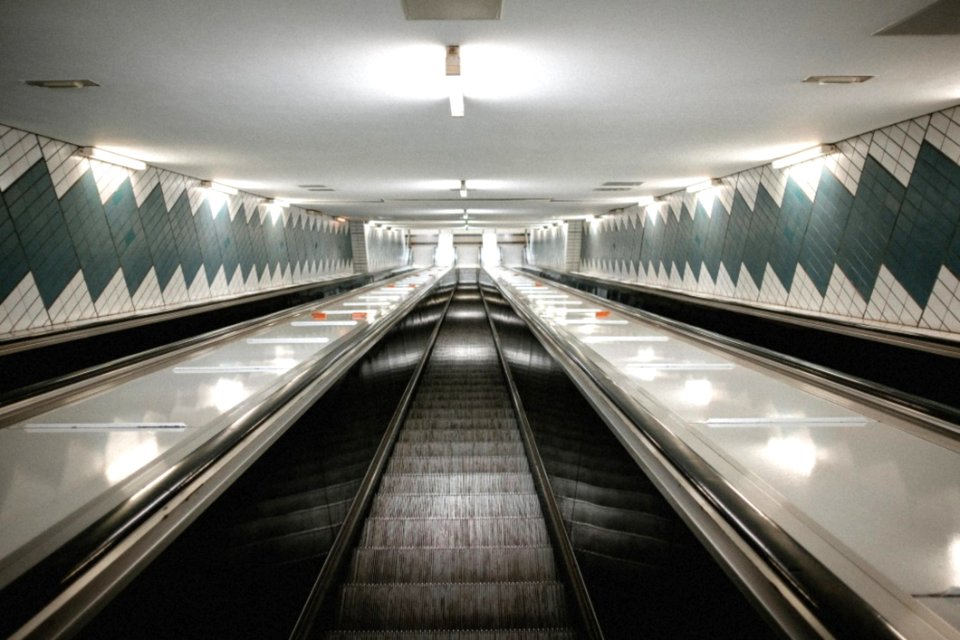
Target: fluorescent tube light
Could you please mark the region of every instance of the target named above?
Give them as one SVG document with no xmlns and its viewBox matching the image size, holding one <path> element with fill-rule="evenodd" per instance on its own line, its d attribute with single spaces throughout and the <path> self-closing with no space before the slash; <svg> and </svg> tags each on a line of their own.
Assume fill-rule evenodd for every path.
<svg viewBox="0 0 960 640">
<path fill-rule="evenodd" d="M 464 100 L 461 75 L 460 74 L 460 66 L 459 45 L 452 45 L 447 47 L 446 62 L 446 79 L 450 108 L 452 117 L 464 117 Z"/>
<path fill-rule="evenodd" d="M 723 182 L 719 179 L 711 179 L 702 182 L 696 183 L 687 187 L 686 192 L 691 194 L 700 192 L 721 186 Z"/>
<path fill-rule="evenodd" d="M 145 170 L 147 166 L 144 162 L 123 156 L 101 149 L 94 147 L 82 147 L 75 153 L 79 156 L 120 166 L 133 170 L 140 171 Z"/>
<path fill-rule="evenodd" d="M 780 169 L 824 156 L 836 153 L 838 149 L 836 145 L 828 144 L 823 144 L 776 160 L 771 163 L 772 168 L 776 169 Z"/>
<path fill-rule="evenodd" d="M 216 191 L 228 195 L 238 195 L 238 189 L 226 185 L 208 180 L 203 180 L 200 184 L 201 188 Z"/>
</svg>

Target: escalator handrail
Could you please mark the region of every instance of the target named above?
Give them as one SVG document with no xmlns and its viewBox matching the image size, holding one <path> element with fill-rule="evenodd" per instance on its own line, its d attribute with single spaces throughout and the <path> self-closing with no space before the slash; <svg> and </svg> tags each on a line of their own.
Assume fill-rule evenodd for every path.
<svg viewBox="0 0 960 640">
<path fill-rule="evenodd" d="M 891 622 L 887 620 L 847 584 L 842 581 L 819 560 L 764 514 L 675 434 L 662 416 L 655 415 L 619 387 L 576 346 L 561 341 L 506 288 L 493 278 L 501 293 L 551 353 L 562 353 L 646 435 L 680 473 L 766 561 L 826 626 L 842 635 L 852 636 L 862 632 L 873 638 L 903 638 Z"/>
<path fill-rule="evenodd" d="M 552 540 L 557 547 L 561 564 L 573 591 L 572 596 L 578 616 L 581 636 L 593 640 L 600 640 L 604 637 L 593 604 L 586 586 L 569 537 L 564 529 L 562 514 L 551 489 L 548 475 L 534 440 L 532 428 L 527 418 L 521 398 L 508 363 L 504 354 L 501 341 L 483 291 L 482 275 L 478 286 L 497 353 L 511 398 L 533 478 L 545 510 L 545 519 L 550 531 Z"/>
<path fill-rule="evenodd" d="M 960 409 L 801 359 L 655 314 L 611 300 L 603 299 L 601 304 L 621 314 L 641 320 L 695 341 L 712 349 L 718 349 L 736 357 L 746 359 L 768 368 L 772 367 L 782 374 L 859 403 L 868 405 L 886 413 L 892 413 L 901 419 L 960 443 Z M 550 285 L 572 295 L 593 295 L 552 280 Z"/>
<path fill-rule="evenodd" d="M 387 279 L 374 282 L 331 297 L 305 303 L 198 335 L 190 337 L 41 382 L 0 397 L 0 428 L 5 428 L 26 418 L 78 400 L 82 397 L 106 391 L 128 379 L 159 368 L 170 362 L 235 339 L 242 335 L 283 321 L 317 305 L 331 305 L 369 290 L 381 287 L 386 282 L 398 279 L 403 275 L 397 275 Z"/>
<path fill-rule="evenodd" d="M 299 393 L 325 376 L 342 374 L 345 370 L 340 364 L 344 361 L 356 361 L 435 288 L 443 276 L 429 286 L 422 286 L 405 300 L 387 317 L 376 323 L 361 326 L 343 341 L 336 343 L 330 351 L 300 365 L 297 374 L 264 396 L 249 399 L 227 413 L 228 423 L 213 437 L 168 467 L 159 478 L 117 505 L 0 590 L 0 602 L 11 599 L 37 602 L 41 606 L 67 588 L 119 544 L 123 539 L 229 452 Z M 32 608 L 28 611 L 21 611 L 14 628 L 24 624 L 38 609 Z"/>
<path fill-rule="evenodd" d="M 316 636 L 320 632 L 315 627 L 321 614 L 328 603 L 330 595 L 342 578 L 384 473 L 398 436 L 420 383 L 421 378 L 429 360 L 442 325 L 457 289 L 456 279 L 443 309 L 431 333 L 427 346 L 402 395 L 352 502 L 309 594 L 306 599 L 290 636 L 290 640 L 305 640 Z M 455 267 L 452 272 L 458 276 L 459 272 Z"/>
</svg>

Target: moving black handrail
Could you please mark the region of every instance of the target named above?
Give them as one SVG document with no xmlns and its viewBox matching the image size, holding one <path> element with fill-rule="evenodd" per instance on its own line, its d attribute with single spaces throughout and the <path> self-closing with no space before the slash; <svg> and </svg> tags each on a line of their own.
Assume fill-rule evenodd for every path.
<svg viewBox="0 0 960 640">
<path fill-rule="evenodd" d="M 160 478 L 114 507 L 107 513 L 14 580 L 0 591 L 0 602 L 9 613 L 0 620 L 0 635 L 7 636 L 15 631 L 31 637 L 52 637 L 68 631 L 86 615 L 87 601 L 45 614 L 43 619 L 30 620 L 42 607 L 55 598 L 118 545 L 128 534 L 142 524 L 174 496 L 185 490 L 219 460 L 255 431 L 281 408 L 307 389 L 326 389 L 432 290 L 434 286 L 421 288 L 402 302 L 386 321 L 360 326 L 349 338 L 334 345 L 331 350 L 300 365 L 296 375 L 258 401 L 255 407 L 241 405 L 227 414 L 230 423 L 215 436 L 169 467 Z M 183 353 L 189 353 L 207 346 L 192 343 Z M 251 328 L 226 332 L 231 338 Z M 106 376 L 115 384 L 117 371 Z M 89 594 L 88 598 L 102 598 L 105 594 Z M 217 332 L 216 342 L 226 338 Z M 165 360 L 174 356 L 166 353 Z"/>
<path fill-rule="evenodd" d="M 701 344 L 769 366 L 773 365 L 783 374 L 815 385 L 875 407 L 883 411 L 898 413 L 901 418 L 955 440 L 960 440 L 960 409 L 926 398 L 921 397 L 871 381 L 743 341 L 664 317 L 611 300 L 603 300 L 604 306 L 623 314 L 634 317 L 669 330 L 679 332 Z M 549 284 L 565 292 L 582 295 L 584 292 L 557 282 Z"/>
<path fill-rule="evenodd" d="M 578 565 L 569 537 L 564 528 L 561 512 L 551 489 L 548 475 L 534 440 L 533 432 L 523 406 L 522 400 L 503 352 L 502 344 L 487 302 L 483 292 L 482 282 L 479 288 L 481 297 L 498 356 L 509 391 L 521 436 L 527 456 L 534 482 L 544 508 L 544 514 L 551 540 L 557 549 L 561 566 L 571 587 L 573 604 L 577 614 L 580 636 L 594 640 L 603 639 L 603 634 L 595 610 Z"/>
<path fill-rule="evenodd" d="M 898 630 L 855 591 L 748 500 L 674 433 L 667 425 L 620 388 L 576 346 L 560 342 L 542 326 L 542 321 L 526 309 L 508 289 L 495 282 L 501 293 L 544 345 L 562 364 L 575 366 L 635 424 L 669 460 L 681 474 L 767 562 L 827 628 L 839 635 L 881 638 L 903 638 Z M 623 313 L 665 326 L 670 325 L 659 318 L 650 318 L 635 309 L 604 303 Z M 692 332 L 682 331 L 703 341 L 712 335 L 708 332 L 697 330 Z M 671 327 L 672 331 L 681 331 L 680 327 Z"/>
<path fill-rule="evenodd" d="M 368 512 L 419 384 L 422 374 L 428 363 L 445 317 L 456 292 L 456 280 L 454 280 L 450 293 L 432 331 L 423 354 L 405 389 L 366 472 L 359 488 L 347 512 L 308 596 L 290 636 L 291 640 L 315 637 L 318 632 L 316 625 L 325 608 L 330 602 L 329 597 L 344 575 L 353 549 L 362 532 L 363 523 Z M 453 269 L 451 273 L 458 274 L 458 270 Z"/>
<path fill-rule="evenodd" d="M 776 310 L 761 308 L 733 300 L 720 300 L 690 293 L 605 278 L 581 272 L 566 273 L 543 267 L 526 265 L 518 268 L 529 275 L 548 278 L 555 284 L 565 284 L 563 280 L 576 280 L 593 283 L 599 286 L 658 296 L 688 303 L 755 316 L 761 318 L 821 330 L 955 358 L 960 358 L 960 344 L 939 338 L 917 335 L 910 335 L 877 327 L 836 319 L 823 319 L 788 310 Z"/>
</svg>

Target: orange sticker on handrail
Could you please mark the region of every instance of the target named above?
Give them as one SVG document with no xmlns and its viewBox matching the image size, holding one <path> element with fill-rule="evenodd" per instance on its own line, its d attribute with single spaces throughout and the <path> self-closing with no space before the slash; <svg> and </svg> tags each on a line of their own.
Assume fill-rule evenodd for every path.
<svg viewBox="0 0 960 640">
<path fill-rule="evenodd" d="M 611 312 L 608 310 L 600 310 L 596 312 L 596 318 L 605 318 L 610 316 Z"/>
<path fill-rule="evenodd" d="M 352 315 L 352 319 L 355 320 L 363 320 L 367 319 L 367 312 L 353 312 Z"/>
<path fill-rule="evenodd" d="M 325 312 L 321 311 L 314 311 L 311 315 L 314 320 L 323 320 L 327 319 L 327 315 Z"/>
</svg>

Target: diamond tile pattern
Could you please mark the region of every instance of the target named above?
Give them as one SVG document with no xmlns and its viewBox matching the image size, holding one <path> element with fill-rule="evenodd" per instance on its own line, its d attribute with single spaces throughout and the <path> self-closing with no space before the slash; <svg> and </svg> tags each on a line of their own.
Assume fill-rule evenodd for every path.
<svg viewBox="0 0 960 640">
<path fill-rule="evenodd" d="M 780 170 L 764 165 L 727 177 L 715 197 L 694 199 L 680 192 L 668 196 L 669 207 L 641 215 L 639 225 L 630 225 L 628 213 L 618 213 L 584 225 L 580 271 L 594 275 L 826 317 L 931 333 L 960 334 L 960 106 L 840 141 L 835 155 Z M 561 236 L 536 229 L 531 234 L 533 264 L 562 270 L 555 257 L 563 251 Z"/>
<path fill-rule="evenodd" d="M 215 219 L 195 180 L 153 167 L 138 172 L 73 156 L 76 146 L 0 125 L 0 339 L 44 333 L 107 317 L 114 318 L 144 310 L 174 308 L 224 296 L 325 279 L 354 272 L 348 225 L 292 206 L 277 222 L 261 211 L 260 199 L 247 193 L 228 198 Z M 402 244 L 386 242 L 378 263 L 397 267 L 402 249 Z"/>
</svg>

